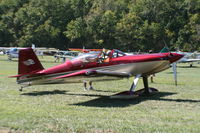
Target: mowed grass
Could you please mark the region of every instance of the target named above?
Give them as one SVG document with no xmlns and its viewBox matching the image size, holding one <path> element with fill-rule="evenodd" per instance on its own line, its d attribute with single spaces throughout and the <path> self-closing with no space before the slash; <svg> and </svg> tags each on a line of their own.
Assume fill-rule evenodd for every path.
<svg viewBox="0 0 200 133">
<path fill-rule="evenodd" d="M 23 92 L 17 91 L 20 87 L 13 78 L 8 78 L 8 76 L 17 74 L 17 61 L 7 61 L 7 56 L 0 56 L 0 132 L 81 132 L 96 133 L 105 132 L 117 133 L 142 132 L 150 132 L 177 133 L 179 132 L 192 133 L 190 132 L 199 133 L 200 131 L 200 64 L 195 63 L 195 67 L 189 69 L 188 64 L 178 64 L 178 86 L 174 85 L 173 77 L 171 69 L 158 73 L 154 79 L 154 83 L 150 83 L 150 86 L 159 89 L 159 93 L 149 97 L 142 97 L 130 100 L 118 100 L 110 99 L 109 96 L 121 91 L 127 90 L 130 88 L 133 78 L 113 81 L 94 83 L 95 91 L 83 91 L 83 84 L 69 84 L 57 85 L 33 86 L 25 88 Z M 59 64 L 52 61 L 54 61 L 53 57 L 43 57 L 42 62 L 45 68 Z M 143 88 L 142 80 L 140 80 L 137 89 Z"/>
</svg>

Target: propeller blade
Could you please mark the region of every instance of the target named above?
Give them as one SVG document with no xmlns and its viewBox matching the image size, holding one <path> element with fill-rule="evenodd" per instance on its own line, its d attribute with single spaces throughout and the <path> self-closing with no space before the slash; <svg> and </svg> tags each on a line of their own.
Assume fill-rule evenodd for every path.
<svg viewBox="0 0 200 133">
<path fill-rule="evenodd" d="M 177 86 L 177 72 L 176 63 L 173 63 L 172 65 L 174 76 L 175 85 Z"/>
</svg>

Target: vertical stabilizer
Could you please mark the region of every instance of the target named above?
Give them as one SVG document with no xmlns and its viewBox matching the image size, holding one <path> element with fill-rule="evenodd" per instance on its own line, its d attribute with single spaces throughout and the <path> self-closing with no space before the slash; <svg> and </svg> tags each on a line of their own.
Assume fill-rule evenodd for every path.
<svg viewBox="0 0 200 133">
<path fill-rule="evenodd" d="M 27 49 L 23 49 L 19 51 L 19 55 L 18 68 L 18 74 L 24 74 L 33 73 L 44 69 L 38 58 L 32 48 L 25 48 Z"/>
</svg>

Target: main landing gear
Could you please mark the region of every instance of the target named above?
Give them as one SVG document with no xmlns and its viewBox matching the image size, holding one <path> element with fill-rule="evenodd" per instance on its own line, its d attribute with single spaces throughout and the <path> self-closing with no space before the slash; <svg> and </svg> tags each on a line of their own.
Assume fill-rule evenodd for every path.
<svg viewBox="0 0 200 133">
<path fill-rule="evenodd" d="M 139 75 L 136 75 L 132 85 L 131 86 L 130 91 L 124 91 L 116 94 L 110 97 L 110 98 L 115 99 L 130 99 L 135 98 L 141 96 L 148 96 L 157 92 L 158 92 L 158 90 L 154 88 L 150 88 L 148 85 L 148 77 L 146 76 L 142 76 L 143 80 L 144 88 L 140 90 L 136 91 L 134 91 L 138 82 L 138 81 L 141 76 L 141 74 L 137 74 Z"/>
</svg>

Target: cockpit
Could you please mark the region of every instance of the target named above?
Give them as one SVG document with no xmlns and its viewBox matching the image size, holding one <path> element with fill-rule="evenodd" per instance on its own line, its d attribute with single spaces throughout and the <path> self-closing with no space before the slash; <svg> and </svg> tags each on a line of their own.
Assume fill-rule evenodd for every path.
<svg viewBox="0 0 200 133">
<path fill-rule="evenodd" d="M 71 60 L 72 62 L 75 61 L 79 61 L 77 60 L 84 62 L 96 62 L 98 59 L 100 52 L 94 52 L 90 53 L 84 53 L 76 57 Z"/>
<path fill-rule="evenodd" d="M 116 58 L 119 57 L 127 55 L 121 51 L 115 49 L 113 50 L 112 51 L 112 58 Z"/>
<path fill-rule="evenodd" d="M 75 58 L 74 57 L 71 61 L 73 62 L 80 61 L 84 63 L 92 62 L 96 62 L 101 63 L 105 62 L 112 58 L 116 58 L 118 57 L 125 56 L 126 54 L 118 50 L 114 49 L 115 50 L 110 51 L 112 50 L 101 51 L 95 52 L 85 53 L 80 55 Z"/>
</svg>

